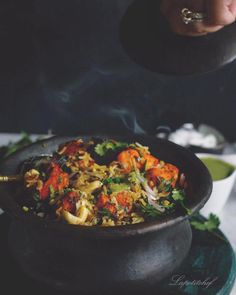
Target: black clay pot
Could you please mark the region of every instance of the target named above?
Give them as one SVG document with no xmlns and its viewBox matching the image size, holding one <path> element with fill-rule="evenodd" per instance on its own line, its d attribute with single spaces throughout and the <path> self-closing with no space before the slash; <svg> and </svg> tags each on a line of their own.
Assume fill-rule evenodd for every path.
<svg viewBox="0 0 236 295">
<path fill-rule="evenodd" d="M 191 243 L 192 236 L 188 218 L 183 212 L 176 212 L 158 221 L 159 220 L 134 225 L 114 227 L 85 227 L 59 223 L 55 221 L 47 221 L 41 218 L 23 212 L 14 197 L 14 189 L 11 184 L 0 185 L 0 193 L 1 207 L 13 216 L 9 236 L 9 241 L 11 249 L 16 259 L 24 271 L 33 278 L 57 288 L 69 291 L 77 291 L 81 294 L 115 294 L 125 291 L 140 293 L 144 287 L 150 286 L 150 290 L 158 282 L 172 273 L 181 263 L 188 253 Z M 132 136 L 128 138 L 111 136 L 107 137 L 130 142 L 137 141 L 150 147 L 151 152 L 158 157 L 177 166 L 186 174 L 188 183 L 186 204 L 194 213 L 201 208 L 209 198 L 212 187 L 212 180 L 206 168 L 194 154 L 183 148 L 167 141 L 147 136 Z M 2 164 L 0 169 L 2 174 L 15 174 L 22 161 L 30 157 L 44 154 L 48 154 L 57 149 L 57 145 L 73 138 L 55 137 L 38 143 L 25 148 L 11 156 Z M 88 136 L 77 136 L 86 139 Z"/>
</svg>

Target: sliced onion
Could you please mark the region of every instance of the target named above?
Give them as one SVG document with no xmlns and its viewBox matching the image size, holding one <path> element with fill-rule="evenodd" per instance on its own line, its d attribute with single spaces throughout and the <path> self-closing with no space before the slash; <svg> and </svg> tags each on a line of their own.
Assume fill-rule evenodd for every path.
<svg viewBox="0 0 236 295">
<path fill-rule="evenodd" d="M 148 200 L 149 205 L 152 205 L 154 208 L 163 213 L 164 211 L 165 213 L 165 208 L 159 205 L 155 202 L 153 200 L 149 200 L 149 197 Z"/>
<path fill-rule="evenodd" d="M 166 209 L 156 203 L 155 201 L 159 198 L 157 194 L 150 188 L 145 178 L 141 176 L 140 172 L 136 170 L 136 175 L 141 184 L 142 184 L 147 196 L 149 205 L 153 206 L 156 209 L 161 212 L 164 212 L 165 210 Z"/>
<path fill-rule="evenodd" d="M 141 175 L 139 171 L 135 171 L 136 173 L 136 175 L 138 179 L 143 186 L 143 187 L 147 194 L 150 194 L 148 195 L 152 198 L 150 199 L 156 200 L 158 197 L 156 193 L 151 189 L 147 183 L 146 179 L 143 177 Z"/>
</svg>

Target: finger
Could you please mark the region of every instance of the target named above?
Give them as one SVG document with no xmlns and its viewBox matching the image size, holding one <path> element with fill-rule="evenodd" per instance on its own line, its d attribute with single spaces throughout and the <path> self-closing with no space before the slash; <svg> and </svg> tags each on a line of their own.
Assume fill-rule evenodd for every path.
<svg viewBox="0 0 236 295">
<path fill-rule="evenodd" d="M 208 0 L 207 3 L 207 12 L 209 20 L 209 22 L 213 25 L 219 25 L 223 26 L 228 25 L 234 22 L 235 20 L 236 4 L 234 0 Z"/>
<path fill-rule="evenodd" d="M 190 36 L 199 36 L 204 35 L 208 33 L 215 32 L 221 29 L 223 27 L 219 25 L 215 26 L 212 26 L 208 21 L 208 19 L 207 19 L 200 22 L 195 22 L 187 24 L 188 25 L 184 24 L 183 25 L 183 26 L 187 26 L 187 31 L 184 31 Z M 192 11 L 195 12 L 202 13 L 206 13 L 207 9 L 207 4 L 206 0 L 197 0 L 199 1 L 186 0 L 185 3 L 186 7 Z M 180 5 L 180 3 L 182 1 L 177 0 Z M 182 18 L 181 19 L 181 20 L 183 24 Z"/>
<path fill-rule="evenodd" d="M 204 24 L 200 22 L 195 23 L 191 23 L 187 25 L 184 23 L 182 17 L 181 12 L 184 7 L 191 7 L 189 8 L 195 11 L 203 11 L 204 4 L 203 1 L 199 1 L 197 5 L 189 5 L 193 2 L 188 1 L 172 0 L 171 1 L 167 0 L 168 1 L 163 1 L 162 11 L 167 18 L 169 22 L 172 31 L 178 34 L 188 36 L 199 36 L 204 35 L 208 32 L 207 31 Z M 200 6 L 200 2 L 202 3 Z"/>
<path fill-rule="evenodd" d="M 161 9 L 163 13 L 166 17 L 169 22 L 172 31 L 180 35 L 191 36 L 202 36 L 219 30 L 224 26 L 218 25 L 214 25 L 210 24 L 207 20 L 203 22 L 197 22 L 191 23 L 186 25 L 183 21 L 181 15 L 181 11 L 184 7 L 188 7 L 190 10 L 200 12 L 205 12 L 207 8 L 206 7 L 206 1 L 200 1 L 182 0 L 164 0 L 161 4 Z M 234 0 L 236 4 L 236 0 Z"/>
<path fill-rule="evenodd" d="M 217 32 L 218 31 L 224 27 L 224 25 L 219 23 L 212 23 L 208 14 L 209 4 L 208 0 L 204 1 L 193 1 L 189 0 L 189 4 L 190 10 L 194 11 L 195 12 L 200 12 L 207 13 L 207 19 L 202 22 L 196 22 L 189 24 L 187 24 L 192 26 L 191 30 L 189 31 L 189 35 L 191 36 L 195 35 L 196 36 L 200 36 L 209 33 Z M 236 11 L 236 0 L 212 0 L 212 3 L 211 10 L 215 3 L 216 5 L 218 4 L 214 1 L 218 1 L 221 3 L 226 1 L 226 2 L 230 3 L 234 2 L 234 7 L 231 9 L 235 9 L 235 13 Z"/>
<path fill-rule="evenodd" d="M 236 0 L 232 0 L 232 2 L 229 7 L 229 9 L 231 12 L 235 17 L 236 19 Z"/>
</svg>

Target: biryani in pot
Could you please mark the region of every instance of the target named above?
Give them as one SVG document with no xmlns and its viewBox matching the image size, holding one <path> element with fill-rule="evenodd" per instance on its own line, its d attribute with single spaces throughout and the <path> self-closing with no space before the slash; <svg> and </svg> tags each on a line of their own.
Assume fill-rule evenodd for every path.
<svg viewBox="0 0 236 295">
<path fill-rule="evenodd" d="M 150 153 L 149 148 L 137 143 L 130 144 L 113 140 L 96 141 L 96 140 L 85 141 L 79 139 L 62 144 L 53 155 L 33 164 L 24 171 L 24 179 L 25 187 L 24 198 L 21 205 L 25 211 L 30 211 L 43 218 L 50 219 L 56 219 L 70 224 L 88 226 L 116 226 L 140 223 L 153 219 L 161 218 L 177 210 L 188 210 L 185 205 L 185 190 L 187 185 L 184 174 L 178 167 L 157 158 Z"/>
</svg>

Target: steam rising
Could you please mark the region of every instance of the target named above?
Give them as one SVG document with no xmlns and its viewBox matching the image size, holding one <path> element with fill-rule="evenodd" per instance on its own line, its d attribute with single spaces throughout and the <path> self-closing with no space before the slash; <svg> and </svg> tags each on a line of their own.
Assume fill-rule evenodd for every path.
<svg viewBox="0 0 236 295">
<path fill-rule="evenodd" d="M 106 107 L 106 108 L 102 110 L 104 111 L 109 115 L 112 117 L 117 117 L 121 120 L 125 127 L 133 133 L 136 134 L 146 134 L 146 131 L 141 127 L 137 121 L 137 119 L 134 111 L 130 109 L 126 108 L 122 108 Z"/>
</svg>

